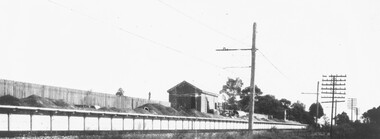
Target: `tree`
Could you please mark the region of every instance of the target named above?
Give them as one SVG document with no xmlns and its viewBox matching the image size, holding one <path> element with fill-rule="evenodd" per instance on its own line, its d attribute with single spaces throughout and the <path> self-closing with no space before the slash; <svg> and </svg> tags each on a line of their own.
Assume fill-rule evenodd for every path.
<svg viewBox="0 0 380 139">
<path fill-rule="evenodd" d="M 305 105 L 302 103 L 298 101 L 297 102 L 292 104 L 291 107 L 289 114 L 289 118 L 290 120 L 294 120 L 302 123 L 310 124 L 314 124 L 314 121 L 313 116 L 312 116 L 307 112 L 305 110 Z"/>
<path fill-rule="evenodd" d="M 225 93 L 230 97 L 237 96 L 241 94 L 241 88 L 243 85 L 243 83 L 241 79 L 239 78 L 234 79 L 230 78 L 228 78 L 228 82 L 227 80 L 226 85 L 223 85 L 223 87 L 221 91 L 219 92 L 221 93 Z"/>
<path fill-rule="evenodd" d="M 362 116 L 365 120 L 366 122 L 371 123 L 379 124 L 380 126 L 380 106 L 376 108 L 375 107 L 371 109 L 364 113 L 363 112 L 363 116 Z"/>
<path fill-rule="evenodd" d="M 230 110 L 236 110 L 241 109 L 237 106 L 239 106 L 238 101 L 236 98 L 238 97 L 240 99 L 241 92 L 241 88 L 243 85 L 243 83 L 241 79 L 239 78 L 234 79 L 230 78 L 229 77 L 225 85 L 223 85 L 223 87 L 221 91 L 220 90 L 220 94 L 225 94 L 228 96 L 227 101 L 228 102 L 224 102 L 224 106 L 223 108 Z"/>
<path fill-rule="evenodd" d="M 239 108 L 242 108 L 240 109 L 247 112 L 249 111 L 249 107 L 250 97 L 249 95 L 251 91 L 250 87 L 246 87 L 246 88 L 242 90 L 242 92 L 240 96 L 241 100 L 239 102 Z M 255 86 L 255 91 L 256 95 L 260 95 L 263 94 L 263 93 L 259 87 Z M 256 108 L 256 105 L 255 106 Z"/>
<path fill-rule="evenodd" d="M 337 125 L 341 125 L 346 123 L 350 123 L 349 117 L 348 116 L 346 112 L 341 112 L 343 113 L 339 114 L 335 117 L 336 119 L 336 123 Z"/>
<path fill-rule="evenodd" d="M 258 100 L 255 104 L 255 113 L 260 113 L 264 114 L 271 115 L 275 118 L 279 119 L 283 119 L 284 117 L 284 113 L 285 109 L 290 108 L 286 104 L 292 103 L 290 101 L 285 99 L 281 99 L 281 101 L 277 100 L 273 95 L 266 95 L 264 96 L 257 96 L 257 100 Z M 281 103 L 284 102 L 284 104 Z"/>
<path fill-rule="evenodd" d="M 116 94 L 118 96 L 124 96 L 124 92 L 122 88 L 119 88 Z"/>
<path fill-rule="evenodd" d="M 249 103 L 250 99 L 249 94 L 250 93 L 252 89 L 250 87 L 246 87 L 246 88 L 242 90 L 243 83 L 241 79 L 239 78 L 234 79 L 230 78 L 229 77 L 227 81 L 220 92 L 220 94 L 226 94 L 228 97 L 225 103 L 225 107 L 224 108 L 231 110 L 242 110 L 248 112 L 249 110 Z M 263 94 L 263 93 L 259 87 L 255 86 L 255 91 L 256 95 L 260 95 Z"/>
<path fill-rule="evenodd" d="M 317 112 L 316 113 L 317 109 L 317 104 L 315 103 L 313 103 L 309 108 L 309 113 L 310 115 L 315 117 Z M 317 118 L 319 119 L 320 118 L 324 115 L 324 112 L 322 107 L 320 103 L 318 103 L 318 112 Z"/>
<path fill-rule="evenodd" d="M 287 109 L 289 109 L 290 104 L 291 106 L 291 101 L 288 100 L 283 98 L 283 99 L 280 100 L 280 103 Z"/>
<path fill-rule="evenodd" d="M 242 90 L 242 94 L 244 95 L 248 95 L 252 90 L 250 86 L 247 87 Z M 263 93 L 260 88 L 258 88 L 255 84 L 255 92 L 256 96 L 259 96 L 263 94 Z"/>
</svg>

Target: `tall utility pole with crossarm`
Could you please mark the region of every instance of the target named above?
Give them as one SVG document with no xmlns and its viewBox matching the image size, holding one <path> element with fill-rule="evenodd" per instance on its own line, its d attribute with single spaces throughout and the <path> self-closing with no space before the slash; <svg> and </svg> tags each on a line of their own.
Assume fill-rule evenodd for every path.
<svg viewBox="0 0 380 139">
<path fill-rule="evenodd" d="M 319 101 L 319 80 L 317 83 L 317 92 L 315 93 L 306 93 L 302 92 L 302 94 L 316 94 L 316 119 L 315 117 L 316 122 L 315 120 L 316 126 L 318 126 L 318 122 L 319 108 L 319 104 L 320 106 Z"/>
<path fill-rule="evenodd" d="M 334 102 L 335 104 L 335 109 L 337 109 L 337 103 L 340 102 L 344 102 L 344 100 L 342 101 L 336 100 L 338 99 L 342 99 L 346 98 L 340 95 L 346 95 L 345 90 L 347 89 L 343 87 L 337 87 L 340 86 L 345 86 L 345 83 L 341 83 L 347 81 L 343 78 L 346 78 L 346 75 L 327 75 L 329 76 L 323 76 L 323 77 L 328 79 L 323 79 L 321 80 L 325 83 L 322 83 L 323 88 L 322 86 L 321 90 L 322 90 L 321 94 L 330 95 L 332 96 L 323 96 L 320 98 L 326 98 L 330 99 L 331 97 L 331 101 L 325 101 L 321 103 L 331 103 L 332 107 L 331 108 L 331 113 L 330 138 L 334 138 L 332 136 L 333 128 L 332 128 L 334 116 Z"/>
<path fill-rule="evenodd" d="M 249 96 L 250 96 L 249 111 L 249 124 L 248 129 L 251 130 L 253 129 L 254 120 L 253 122 L 254 116 L 254 109 L 255 91 L 255 85 L 254 81 L 255 71 L 255 64 L 256 48 L 255 44 L 256 36 L 256 23 L 254 23 L 253 26 L 253 32 L 252 43 L 252 47 L 251 49 L 247 48 L 243 49 L 229 49 L 225 48 L 221 49 L 217 49 L 216 51 L 239 51 L 250 50 L 252 54 L 251 58 L 251 79 L 250 86 L 251 92 Z"/>
</svg>

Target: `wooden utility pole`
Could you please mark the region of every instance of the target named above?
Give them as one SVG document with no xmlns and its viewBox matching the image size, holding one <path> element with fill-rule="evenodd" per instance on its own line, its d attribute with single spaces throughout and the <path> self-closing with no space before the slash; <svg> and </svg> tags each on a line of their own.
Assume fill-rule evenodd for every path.
<svg viewBox="0 0 380 139">
<path fill-rule="evenodd" d="M 252 43 L 252 47 L 251 54 L 252 52 L 251 69 L 251 78 L 250 87 L 252 90 L 251 89 L 249 108 L 249 125 L 248 129 L 251 130 L 253 129 L 253 125 L 254 123 L 253 118 L 254 120 L 254 109 L 255 93 L 255 85 L 254 81 L 255 71 L 255 64 L 256 48 L 255 44 L 256 36 L 256 23 L 254 23 L 253 26 L 253 32 Z"/>
<path fill-rule="evenodd" d="M 314 117 L 316 117 L 315 121 L 316 120 L 315 122 L 317 127 L 318 123 L 318 119 L 319 109 L 319 80 L 317 83 L 317 92 L 315 93 L 303 93 L 303 92 L 300 94 L 316 94 L 317 98 L 316 99 L 316 116 Z"/>
<path fill-rule="evenodd" d="M 356 107 L 355 110 L 356 116 L 356 120 L 358 120 L 359 108 Z"/>
<path fill-rule="evenodd" d="M 335 102 L 335 109 L 334 122 L 336 126 L 337 116 L 336 118 L 337 114 L 337 110 L 338 104 L 337 106 L 338 103 L 336 99 Z"/>
<path fill-rule="evenodd" d="M 351 119 L 354 123 L 353 112 L 355 109 L 356 111 L 357 99 L 356 98 L 348 98 L 348 101 L 347 106 L 349 110 L 350 108 L 351 112 Z"/>
<path fill-rule="evenodd" d="M 316 102 L 317 100 L 316 106 L 317 104 L 316 109 L 316 124 L 318 127 L 318 121 L 319 107 L 320 103 L 319 105 L 319 80 L 317 83 L 317 93 L 316 91 L 317 95 L 317 99 Z"/>
<path fill-rule="evenodd" d="M 327 82 L 326 84 L 322 83 L 322 86 L 327 86 L 327 87 L 324 88 L 322 87 L 321 90 L 325 90 L 326 91 L 322 91 L 321 94 L 325 94 L 332 95 L 331 97 L 320 97 L 323 98 L 331 98 L 331 101 L 326 101 L 321 103 L 332 103 L 331 112 L 330 138 L 333 138 L 333 127 L 332 129 L 333 123 L 333 119 L 335 119 L 334 116 L 334 102 L 335 104 L 335 112 L 337 109 L 337 103 L 340 102 L 346 102 L 344 101 L 339 101 L 335 99 L 346 98 L 344 97 L 334 96 L 337 95 L 346 95 L 346 93 L 344 92 L 335 92 L 340 90 L 343 91 L 347 89 L 345 88 L 340 88 L 335 86 L 345 86 L 345 84 L 339 82 L 344 82 L 347 80 L 343 79 L 338 79 L 340 78 L 344 78 L 347 76 L 345 75 L 327 75 L 329 76 L 324 76 L 322 77 L 327 77 L 331 79 L 322 79 L 323 82 Z M 335 124 L 336 124 L 336 120 L 335 120 Z M 331 86 L 333 87 L 329 87 L 329 86 Z M 336 111 L 335 114 L 336 116 Z"/>
<path fill-rule="evenodd" d="M 216 49 L 216 51 L 239 51 L 250 50 L 252 55 L 251 58 L 251 79 L 250 86 L 251 92 L 249 95 L 250 99 L 249 106 L 249 118 L 248 129 L 251 130 L 253 129 L 253 125 L 254 123 L 253 118 L 254 120 L 254 110 L 255 92 L 255 85 L 254 81 L 255 71 L 255 62 L 256 50 L 257 50 L 255 45 L 256 35 L 256 23 L 254 23 L 253 26 L 253 31 L 252 44 L 252 48 L 236 49 L 229 49 L 225 48 L 221 49 Z"/>
<path fill-rule="evenodd" d="M 353 99 L 351 99 L 351 118 L 352 122 L 354 122 L 353 117 Z"/>
</svg>

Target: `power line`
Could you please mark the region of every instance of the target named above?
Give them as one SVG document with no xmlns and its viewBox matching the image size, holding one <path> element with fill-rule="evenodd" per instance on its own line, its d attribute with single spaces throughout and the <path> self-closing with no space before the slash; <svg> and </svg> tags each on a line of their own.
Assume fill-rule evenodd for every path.
<svg viewBox="0 0 380 139">
<path fill-rule="evenodd" d="M 270 58 L 268 58 L 264 55 L 262 51 L 258 50 L 261 55 L 275 68 L 278 72 L 286 78 L 289 79 L 273 62 L 270 62 L 272 61 L 268 59 Z"/>
<path fill-rule="evenodd" d="M 237 39 L 216 29 L 204 23 L 199 20 L 196 19 L 182 11 L 169 4 L 162 1 L 163 0 L 158 0 L 158 1 L 171 9 L 195 22 L 219 34 L 237 42 L 243 45 L 244 46 L 248 46 L 248 44 L 240 41 L 240 40 Z M 260 51 L 259 51 L 264 58 L 278 71 L 281 75 L 288 79 L 289 79 L 274 63 Z"/>
<path fill-rule="evenodd" d="M 109 23 L 86 14 L 74 9 L 57 2 L 52 0 L 48 0 L 49 2 L 54 4 L 71 11 L 80 15 L 85 16 L 93 20 L 106 24 L 113 26 L 113 27 L 118 29 L 118 30 L 136 37 L 149 42 L 156 45 L 170 50 L 176 52 L 180 54 L 197 60 L 204 63 L 220 69 L 234 74 L 237 74 L 233 72 L 213 63 L 207 61 L 198 57 L 185 53 L 179 50 L 164 44 L 148 38 L 133 32 L 127 30 L 122 27 L 115 24 Z"/>
<path fill-rule="evenodd" d="M 171 9 L 180 14 L 197 23 L 203 26 L 204 27 L 208 28 L 208 29 L 217 33 L 221 35 L 237 42 L 242 44 L 244 46 L 250 46 L 246 43 L 242 42 L 239 40 L 231 36 L 220 31 L 216 29 L 211 26 L 208 25 L 197 19 L 196 19 L 182 11 L 169 4 L 162 1 L 163 0 L 157 0 L 161 3 Z"/>
<path fill-rule="evenodd" d="M 79 11 L 52 0 L 48 0 L 49 2 L 64 8 L 73 12 L 87 17 L 91 19 L 105 24 L 109 24 L 121 31 L 134 36 L 141 39 L 149 42 L 156 45 L 170 50 L 197 60 L 204 63 L 220 69 L 231 73 L 236 74 L 236 73 L 229 70 L 213 63 L 207 61 L 198 57 L 191 55 L 190 55 L 179 50 L 161 43 L 143 36 L 133 32 L 127 30 L 122 27 L 115 24 L 112 24 L 99 19 L 93 17 Z M 247 44 L 233 37 L 215 29 L 208 25 L 190 16 L 176 8 L 160 0 L 157 0 L 161 3 L 177 12 L 186 17 L 207 28 L 215 32 L 228 38 L 244 45 L 248 45 Z M 259 51 L 262 56 L 279 72 L 286 78 L 288 79 L 288 77 L 281 71 L 279 69 L 272 61 L 261 52 L 263 51 Z"/>
</svg>

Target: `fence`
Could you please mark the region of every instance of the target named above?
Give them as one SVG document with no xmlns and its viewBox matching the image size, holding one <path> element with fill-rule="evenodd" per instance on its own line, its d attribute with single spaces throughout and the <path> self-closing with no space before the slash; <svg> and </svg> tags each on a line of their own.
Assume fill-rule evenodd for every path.
<svg viewBox="0 0 380 139">
<path fill-rule="evenodd" d="M 36 95 L 47 98 L 54 99 L 62 99 L 66 102 L 70 104 L 79 105 L 97 105 L 103 107 L 128 108 L 133 109 L 147 103 L 157 103 L 161 104 L 165 106 L 170 106 L 169 102 L 158 101 L 122 96 L 118 96 L 111 94 L 100 93 L 88 91 L 58 87 L 28 83 L 5 80 L 0 79 L 0 96 L 7 95 L 11 95 L 18 98 L 23 98 L 27 97 L 31 95 Z"/>
<path fill-rule="evenodd" d="M 39 108 L 35 107 L 28 107 L 14 106 L 0 105 L 0 132 L 7 131 L 122 131 L 145 130 L 222 130 L 243 129 L 247 129 L 248 125 L 247 120 L 225 119 L 191 117 L 175 116 L 153 115 L 145 114 L 125 113 L 90 111 L 62 109 Z M 255 122 L 254 129 L 270 129 L 274 127 L 278 129 L 304 129 L 308 125 L 300 124 L 290 124 L 270 122 Z"/>
</svg>

